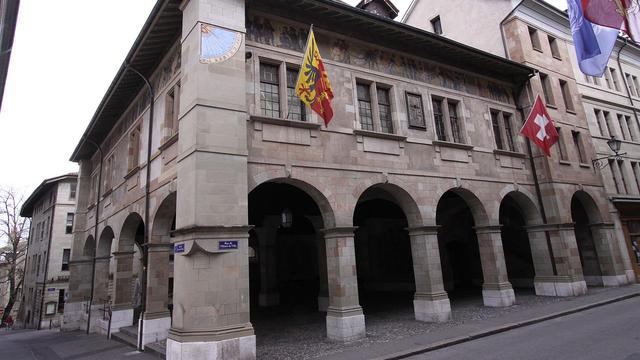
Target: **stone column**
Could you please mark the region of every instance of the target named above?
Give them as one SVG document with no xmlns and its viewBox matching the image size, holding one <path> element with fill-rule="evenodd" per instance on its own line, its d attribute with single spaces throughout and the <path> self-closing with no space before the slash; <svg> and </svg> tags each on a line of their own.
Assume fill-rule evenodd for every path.
<svg viewBox="0 0 640 360">
<path fill-rule="evenodd" d="M 451 308 L 448 296 L 444 289 L 437 233 L 438 226 L 425 226 L 421 227 L 408 229 L 410 238 L 416 290 L 414 297 L 414 310 L 416 320 L 430 322 L 444 322 L 451 319 Z"/>
<path fill-rule="evenodd" d="M 327 335 L 329 339 L 341 341 L 349 341 L 365 337 L 365 321 L 363 312 L 359 303 L 354 238 L 354 227 L 338 227 L 323 230 L 325 239 L 329 300 L 326 319 Z"/>
<path fill-rule="evenodd" d="M 515 294 L 509 281 L 502 244 L 500 225 L 491 225 L 489 226 L 481 226 L 475 227 L 478 241 L 484 280 L 483 287 L 483 300 L 485 306 L 496 307 L 512 306 L 515 302 Z"/>
<path fill-rule="evenodd" d="M 546 235 L 547 225 L 533 225 L 524 227 L 527 231 L 530 247 L 535 272 L 534 285 L 536 295 L 541 296 L 556 296 L 556 292 L 554 284 L 556 280 L 553 269 L 553 265 Z"/>
<path fill-rule="evenodd" d="M 108 323 L 104 318 L 105 306 L 109 306 L 111 302 L 111 298 L 109 293 L 110 269 L 110 256 L 106 256 L 104 257 L 96 257 L 95 260 L 93 302 L 92 300 L 91 309 L 90 332 L 97 332 L 106 335 Z"/>
<path fill-rule="evenodd" d="M 168 306 L 168 292 L 170 264 L 171 244 L 161 243 L 151 243 L 148 247 L 147 289 L 145 312 L 142 317 L 143 325 L 142 344 L 144 345 L 166 339 L 168 335 L 171 324 L 171 316 Z"/>
<path fill-rule="evenodd" d="M 616 243 L 614 233 L 615 228 L 613 223 L 589 224 L 592 235 L 602 275 L 602 281 L 604 286 L 620 286 L 628 283 L 619 249 Z"/>
<path fill-rule="evenodd" d="M 133 309 L 132 278 L 133 280 L 133 269 L 134 251 L 116 251 L 118 252 L 113 252 L 116 268 L 113 281 L 113 311 Z"/>
<path fill-rule="evenodd" d="M 85 259 L 81 260 L 73 260 L 69 262 L 70 279 L 69 280 L 69 295 L 68 299 L 65 303 L 61 329 L 64 331 L 68 331 L 81 329 L 86 326 L 86 321 L 83 327 L 83 316 L 86 312 L 86 308 L 91 292 L 91 273 L 93 262 L 91 259 Z"/>
<path fill-rule="evenodd" d="M 318 262 L 319 281 L 318 304 L 318 311 L 323 312 L 327 312 L 329 304 L 329 295 L 328 286 L 327 269 L 326 246 L 324 236 L 320 233 L 318 233 L 316 239 Z"/>
</svg>

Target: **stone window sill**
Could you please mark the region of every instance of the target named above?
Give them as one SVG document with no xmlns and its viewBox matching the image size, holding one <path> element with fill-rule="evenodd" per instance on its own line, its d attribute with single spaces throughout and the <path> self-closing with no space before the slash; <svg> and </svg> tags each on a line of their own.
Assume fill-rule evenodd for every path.
<svg viewBox="0 0 640 360">
<path fill-rule="evenodd" d="M 467 144 L 450 142 L 448 141 L 435 140 L 431 142 L 433 143 L 432 144 L 437 146 L 455 148 L 466 150 L 471 150 L 475 147 L 473 145 L 469 145 Z"/>
<path fill-rule="evenodd" d="M 405 136 L 394 134 L 370 131 L 358 129 L 354 129 L 353 132 L 354 135 L 358 135 L 377 138 L 393 140 L 400 141 L 406 141 L 407 137 Z"/>
<path fill-rule="evenodd" d="M 136 166 L 130 170 L 129 171 L 124 177 L 126 179 L 128 179 L 132 177 L 138 172 L 140 168 L 139 166 Z"/>
<path fill-rule="evenodd" d="M 591 165 L 587 163 L 579 163 L 579 166 L 583 168 L 591 168 Z"/>
<path fill-rule="evenodd" d="M 570 166 L 571 164 L 571 162 L 566 160 L 559 160 L 559 162 L 560 164 Z"/>
<path fill-rule="evenodd" d="M 495 149 L 494 148 L 493 153 L 498 155 L 502 155 L 519 158 L 526 158 L 527 155 L 523 153 L 505 150 L 499 149 Z"/>
<path fill-rule="evenodd" d="M 276 118 L 259 116 L 251 115 L 250 120 L 254 122 L 259 122 L 268 124 L 299 128 L 312 129 L 317 129 L 321 128 L 321 124 L 315 123 L 311 123 L 303 121 L 285 119 L 283 118 Z"/>
<path fill-rule="evenodd" d="M 163 151 L 168 148 L 172 145 L 177 142 L 179 138 L 179 134 L 177 133 L 168 138 L 160 145 L 158 149 L 161 151 Z"/>
<path fill-rule="evenodd" d="M 112 187 L 111 187 L 107 189 L 103 192 L 102 197 L 103 200 L 105 198 L 112 193 L 113 189 Z"/>
</svg>

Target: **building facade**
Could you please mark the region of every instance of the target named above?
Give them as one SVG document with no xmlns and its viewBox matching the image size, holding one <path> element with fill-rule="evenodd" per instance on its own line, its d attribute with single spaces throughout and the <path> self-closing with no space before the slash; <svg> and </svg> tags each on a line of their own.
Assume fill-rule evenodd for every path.
<svg viewBox="0 0 640 360">
<path fill-rule="evenodd" d="M 46 329 L 60 326 L 66 300 L 69 295 L 69 266 L 73 241 L 72 232 L 75 214 L 76 198 L 77 174 L 69 174 L 45 180 L 34 191 L 24 203 L 20 212 L 20 216 L 30 218 L 31 223 L 26 255 L 22 302 L 18 319 L 25 328 Z"/>
<path fill-rule="evenodd" d="M 516 134 L 523 121 L 521 107 L 530 104 L 526 84 L 534 69 L 392 20 L 394 9 L 385 1 L 362 1 L 358 9 L 332 0 L 268 1 L 159 0 L 71 158 L 80 164 L 69 299 L 65 305 L 64 328 L 113 333 L 136 324 L 141 346 L 166 339 L 168 359 L 187 359 L 206 352 L 217 358 L 253 358 L 256 350 L 253 320 L 268 307 L 326 313 L 326 336 L 342 342 L 365 336 L 365 310 L 382 297 L 412 307 L 417 321 L 449 321 L 453 297 L 475 296 L 487 306 L 511 306 L 520 289 L 531 289 L 541 296 L 573 296 L 585 293 L 588 282 L 614 286 L 627 283 L 619 247 L 611 245 L 613 235 L 600 178 L 570 149 L 571 165 L 563 167 L 533 151 L 534 162 L 541 180 L 537 188 L 526 142 Z M 311 22 L 333 87 L 334 118 L 328 127 L 295 96 L 294 87 Z M 567 114 L 566 131 L 587 129 L 583 111 Z M 582 257 L 593 259 L 602 268 L 600 275 L 585 279 L 592 264 L 580 262 Z M 111 319 L 104 318 L 98 298 L 109 300 Z M 588 136 L 584 136 L 583 157 L 594 151 Z M 137 272 L 140 279 L 140 295 L 131 284 Z M 579 220 L 572 219 L 571 202 L 576 203 Z"/>
</svg>

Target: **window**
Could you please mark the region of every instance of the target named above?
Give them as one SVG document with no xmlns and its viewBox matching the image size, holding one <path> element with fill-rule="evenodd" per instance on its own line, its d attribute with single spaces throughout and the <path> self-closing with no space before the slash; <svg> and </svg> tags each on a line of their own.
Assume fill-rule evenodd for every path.
<svg viewBox="0 0 640 360">
<path fill-rule="evenodd" d="M 422 99 L 421 95 L 406 93 L 406 97 L 409 127 L 414 127 L 419 128 L 426 129 Z"/>
<path fill-rule="evenodd" d="M 619 194 L 621 193 L 620 189 L 619 178 L 619 173 L 620 169 L 618 168 L 615 160 L 611 159 L 608 160 L 610 170 L 611 170 L 612 175 L 612 179 L 615 186 L 616 193 Z"/>
<path fill-rule="evenodd" d="M 74 213 L 67 213 L 65 228 L 65 233 L 67 234 L 71 234 L 73 229 L 74 217 Z"/>
<path fill-rule="evenodd" d="M 371 83 L 357 82 L 356 86 L 360 124 L 362 130 L 390 133 L 394 131 L 393 126 L 391 105 L 390 88 L 376 83 Z M 377 114 L 372 107 L 373 102 L 377 104 Z"/>
<path fill-rule="evenodd" d="M 511 114 L 495 110 L 491 110 L 491 116 L 492 126 L 496 142 L 496 147 L 501 150 L 516 151 L 516 149 L 513 134 L 512 118 Z"/>
<path fill-rule="evenodd" d="M 544 97 L 546 105 L 549 106 L 555 107 L 555 102 L 553 98 L 553 94 L 549 77 L 546 74 L 540 73 L 540 78 Z"/>
<path fill-rule="evenodd" d="M 463 130 L 459 115 L 459 102 L 455 100 L 433 96 L 432 100 L 434 111 L 434 117 L 436 130 L 436 134 L 439 140 L 444 141 L 452 141 L 458 143 L 465 143 Z"/>
<path fill-rule="evenodd" d="M 630 93 L 633 96 L 637 96 L 637 88 L 636 88 L 631 75 L 629 73 L 625 73 L 626 82 Z"/>
<path fill-rule="evenodd" d="M 39 275 L 40 271 L 41 257 L 39 254 L 37 257 L 37 268 L 36 275 Z"/>
<path fill-rule="evenodd" d="M 549 45 L 551 50 L 552 56 L 557 59 L 561 59 L 558 43 L 557 39 L 549 35 L 548 38 Z"/>
<path fill-rule="evenodd" d="M 636 90 L 636 96 L 640 96 L 640 86 L 638 82 L 638 78 L 636 76 L 632 75 L 632 80 L 634 87 Z"/>
<path fill-rule="evenodd" d="M 538 34 L 538 32 L 535 28 L 529 27 L 528 30 L 531 43 L 532 47 L 536 50 L 542 52 L 542 50 Z"/>
<path fill-rule="evenodd" d="M 263 116 L 279 118 L 280 116 L 279 80 L 278 70 L 278 66 L 260 63 L 260 102 Z"/>
<path fill-rule="evenodd" d="M 138 167 L 139 163 L 140 141 L 140 136 L 141 128 L 139 123 L 129 134 L 128 153 L 128 170 L 130 171 Z"/>
<path fill-rule="evenodd" d="M 564 141 L 564 137 L 561 131 L 561 127 L 556 127 L 556 130 L 559 136 L 557 149 L 559 153 L 560 159 L 565 161 L 568 160 L 567 155 L 566 146 Z"/>
<path fill-rule="evenodd" d="M 382 132 L 389 133 L 393 133 L 393 127 L 391 115 L 391 107 L 389 95 L 389 89 L 383 88 L 377 88 L 378 110 L 379 110 L 380 122 Z"/>
<path fill-rule="evenodd" d="M 180 92 L 180 83 L 178 82 L 172 87 L 168 90 L 165 99 L 165 114 L 163 132 L 163 142 L 165 142 L 169 139 L 173 137 L 178 131 L 179 102 Z"/>
<path fill-rule="evenodd" d="M 576 111 L 575 110 L 571 94 L 569 87 L 569 85 L 566 81 L 562 80 L 558 80 L 561 88 L 562 95 L 566 110 L 572 112 Z"/>
<path fill-rule="evenodd" d="M 63 253 L 62 262 L 61 271 L 68 271 L 69 269 L 70 253 L 70 249 L 63 249 Z"/>
<path fill-rule="evenodd" d="M 633 141 L 638 141 L 638 134 L 636 133 L 636 129 L 634 129 L 634 126 L 630 116 L 626 115 L 624 116 L 626 125 L 629 132 L 630 140 Z"/>
<path fill-rule="evenodd" d="M 44 238 L 44 233 L 45 227 L 43 222 L 41 222 L 40 225 L 40 240 L 41 242 Z"/>
<path fill-rule="evenodd" d="M 71 182 L 73 183 L 69 183 L 69 200 L 74 200 L 76 199 L 77 183 L 78 182 Z"/>
<path fill-rule="evenodd" d="M 603 115 L 601 110 L 597 109 L 594 109 L 594 113 L 597 125 L 598 125 L 599 131 L 602 136 L 606 136 L 603 125 L 604 119 Z"/>
<path fill-rule="evenodd" d="M 625 194 L 628 194 L 628 188 L 625 177 L 624 164 L 623 160 L 618 160 L 614 162 L 618 163 L 617 164 L 617 167 L 619 172 L 620 178 L 622 185 L 622 190 L 623 188 Z"/>
<path fill-rule="evenodd" d="M 359 113 L 361 129 L 370 131 L 374 131 L 373 122 L 373 118 L 371 104 L 371 97 L 368 85 L 357 83 L 357 96 Z"/>
<path fill-rule="evenodd" d="M 64 312 L 65 298 L 65 289 L 59 289 L 58 302 L 58 307 L 57 309 L 59 314 Z"/>
<path fill-rule="evenodd" d="M 611 130 L 611 119 L 610 112 L 606 111 L 603 111 L 605 124 L 607 129 L 608 135 L 609 136 L 613 136 L 614 134 Z"/>
<path fill-rule="evenodd" d="M 585 155 L 580 132 L 574 131 L 572 131 L 572 137 L 578 156 L 579 162 L 582 163 L 586 163 Z"/>
<path fill-rule="evenodd" d="M 640 192 L 640 163 L 636 162 L 631 162 L 631 164 L 633 175 L 635 180 L 636 186 L 639 192 Z"/>
<path fill-rule="evenodd" d="M 442 35 L 443 31 L 442 30 L 441 20 L 439 16 L 437 16 L 430 21 L 432 26 L 433 31 L 435 34 Z"/>
<path fill-rule="evenodd" d="M 111 189 L 112 185 L 113 172 L 114 156 L 113 154 L 107 157 L 104 168 L 104 173 L 103 178 L 104 176 L 103 184 L 105 191 Z"/>
<path fill-rule="evenodd" d="M 616 114 L 621 131 L 623 140 L 629 140 L 629 130 L 626 122 L 623 115 L 619 114 Z"/>
<path fill-rule="evenodd" d="M 619 84 L 616 70 L 614 68 L 610 68 L 611 78 L 612 81 L 615 89 L 616 91 L 620 91 L 620 87 Z"/>
<path fill-rule="evenodd" d="M 305 121 L 305 106 L 296 93 L 296 86 L 298 75 L 298 70 L 295 69 L 287 68 L 286 76 L 287 80 L 287 90 L 288 112 L 288 119 L 301 121 Z"/>
</svg>

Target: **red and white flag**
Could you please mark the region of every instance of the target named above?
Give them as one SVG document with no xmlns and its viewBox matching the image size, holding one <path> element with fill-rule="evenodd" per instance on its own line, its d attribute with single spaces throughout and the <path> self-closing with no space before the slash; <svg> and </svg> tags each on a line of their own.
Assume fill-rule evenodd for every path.
<svg viewBox="0 0 640 360">
<path fill-rule="evenodd" d="M 546 108 L 539 95 L 538 94 L 528 117 L 520 131 L 520 133 L 532 140 L 535 144 L 543 150 L 546 155 L 550 157 L 550 148 L 558 141 L 559 136 L 551 118 L 548 113 Z"/>
</svg>

